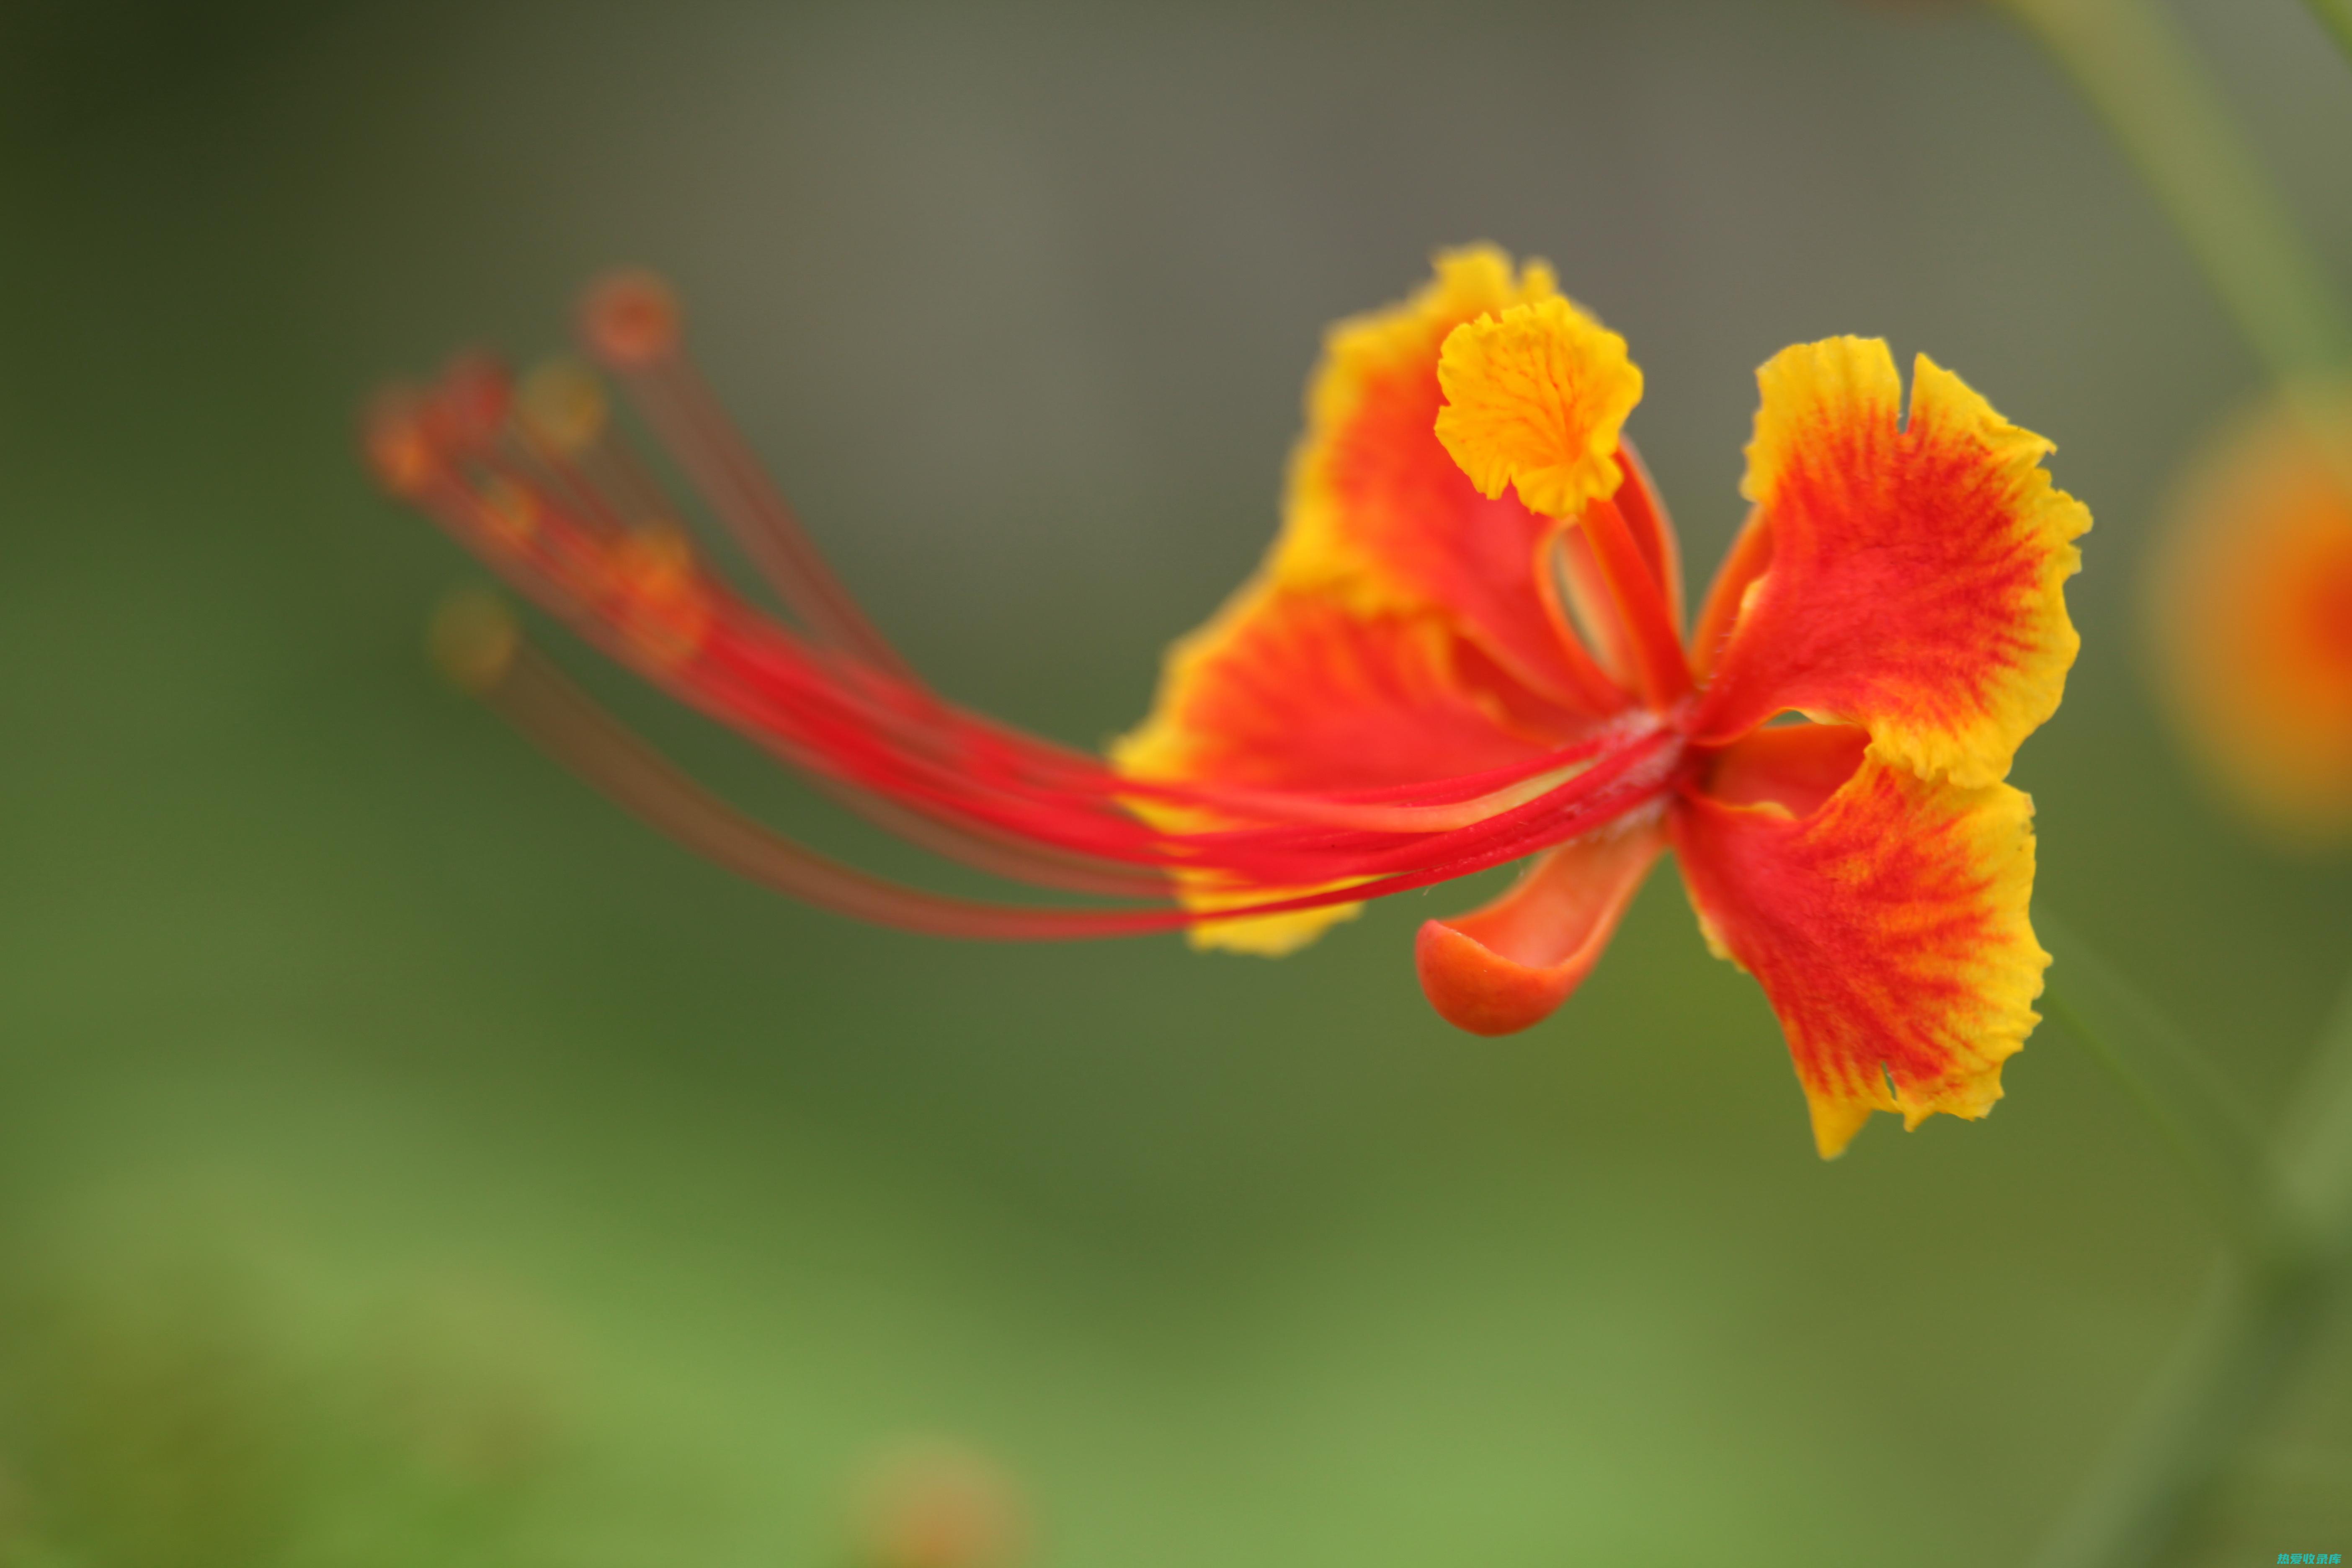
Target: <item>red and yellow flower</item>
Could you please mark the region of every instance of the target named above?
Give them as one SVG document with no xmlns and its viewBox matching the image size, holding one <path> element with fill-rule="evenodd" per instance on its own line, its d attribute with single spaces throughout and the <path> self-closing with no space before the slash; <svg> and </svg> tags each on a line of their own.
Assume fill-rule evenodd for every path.
<svg viewBox="0 0 2352 1568">
<path fill-rule="evenodd" d="M 2046 963 L 2027 920 L 2034 857 L 2028 797 L 2003 782 L 2019 743 L 2056 709 L 2077 644 L 2062 596 L 2089 518 L 2040 468 L 2050 444 L 2009 424 L 1952 374 L 1919 358 L 1908 400 L 1884 342 L 1845 338 L 1789 349 L 1768 363 L 1744 490 L 1754 508 L 1686 637 L 1675 533 L 1622 427 L 1643 387 L 1622 341 L 1559 293 L 1549 270 L 1480 247 L 1440 257 L 1435 279 L 1405 304 L 1338 326 L 1312 385 L 1279 536 L 1258 574 L 1171 654 L 1156 707 L 1106 762 L 1015 731 L 948 703 L 904 668 L 823 567 L 682 353 L 674 303 L 650 279 L 614 279 L 590 295 L 583 334 L 784 599 L 790 625 L 747 604 L 700 563 L 666 499 L 613 435 L 584 370 L 546 370 L 512 391 L 493 365 L 463 360 L 435 388 L 387 394 L 367 428 L 376 471 L 585 637 L 688 702 L 758 740 L 862 813 L 949 857 L 1037 886 L 1127 900 L 1113 908 L 979 903 L 883 882 L 776 837 L 708 795 L 624 732 L 522 645 L 510 619 L 477 603 L 443 623 L 450 666 L 614 795 L 715 859 L 832 909 L 909 929 L 984 938 L 1061 938 L 1188 928 L 1196 943 L 1272 954 L 1295 949 L 1368 900 L 1534 857 L 1513 889 L 1475 913 L 1423 926 L 1416 954 L 1424 991 L 1449 1021 L 1486 1035 L 1528 1027 L 1559 1005 L 1589 971 L 1654 860 L 1672 847 L 1710 947 L 1756 975 L 1784 1026 L 1822 1154 L 1836 1155 L 1874 1110 L 1982 1116 L 2028 1032 Z"/>
<path fill-rule="evenodd" d="M 2246 417 L 2202 455 L 2182 488 L 2150 584 L 2152 647 L 2165 691 L 2184 731 L 2212 777 L 2265 828 L 2290 843 L 2316 847 L 2352 839 L 2352 392 L 2308 390 Z"/>
</svg>

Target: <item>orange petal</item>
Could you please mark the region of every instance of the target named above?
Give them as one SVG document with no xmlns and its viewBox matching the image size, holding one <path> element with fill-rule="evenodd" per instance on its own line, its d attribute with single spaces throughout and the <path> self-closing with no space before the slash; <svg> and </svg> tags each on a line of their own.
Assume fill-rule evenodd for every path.
<svg viewBox="0 0 2352 1568">
<path fill-rule="evenodd" d="M 1807 817 L 1854 776 L 1865 755 L 1871 737 L 1860 726 L 1801 723 L 1760 729 L 1712 756 L 1703 785 L 1707 797 L 1727 805 L 1777 805 L 1790 816 Z"/>
<path fill-rule="evenodd" d="M 1319 791 L 1381 786 L 1499 769 L 1558 748 L 1583 731 L 1580 716 L 1530 700 L 1439 616 L 1424 612 L 1365 615 L 1326 595 L 1259 579 L 1245 586 L 1216 617 L 1171 648 L 1153 714 L 1114 752 L 1122 771 L 1137 776 Z"/>
<path fill-rule="evenodd" d="M 1598 714 L 1621 710 L 1628 701 L 1583 649 L 1566 638 L 1545 609 L 1542 579 L 1555 523 L 1508 496 L 1484 498 L 1440 442 L 1435 425 L 1444 402 L 1438 380 L 1439 353 L 1449 333 L 1463 323 L 1528 302 L 1559 300 L 1549 268 L 1532 261 L 1515 276 L 1509 258 L 1492 247 L 1478 247 L 1439 256 L 1435 279 L 1403 304 L 1334 326 L 1307 395 L 1307 429 L 1293 456 L 1284 527 L 1270 562 L 1274 574 L 1287 584 L 1322 586 L 1365 614 L 1406 610 L 1440 612 L 1518 681 L 1555 700 Z"/>
<path fill-rule="evenodd" d="M 1216 617 L 1171 648 L 1152 715 L 1112 749 L 1113 763 L 1131 777 L 1315 792 L 1383 786 L 1484 772 L 1534 759 L 1576 738 L 1584 720 L 1531 699 L 1439 616 L 1430 611 L 1365 614 L 1322 593 L 1259 579 L 1245 586 Z M 1352 905 L 1195 927 L 1196 942 L 1266 952 L 1290 952 L 1351 911 Z M 1262 888 L 1235 895 L 1195 883 L 1186 894 L 1196 909 L 1276 896 Z M 1198 817 L 1153 806 L 1145 813 L 1170 827 L 1205 826 Z"/>
<path fill-rule="evenodd" d="M 2267 827 L 2292 840 L 2313 844 L 2352 839 L 2352 394 L 2267 409 L 2229 432 L 2192 473 L 2175 506 L 2168 542 L 2151 579 L 2150 626 L 2157 665 L 2182 727 L 2220 782 Z"/>
<path fill-rule="evenodd" d="M 1485 1037 L 1515 1033 L 1542 1020 L 1564 1002 L 1591 970 L 1664 844 L 1664 826 L 1654 817 L 1553 850 L 1540 858 L 1502 899 L 1458 920 L 1425 921 L 1416 942 L 1416 963 L 1424 993 L 1441 1016 L 1458 1027 Z"/>
<path fill-rule="evenodd" d="M 1980 1118 L 2000 1095 L 2000 1068 L 2039 1021 L 2032 1008 L 2047 963 L 2027 919 L 2034 863 L 2029 797 L 2002 783 L 1971 788 L 1924 779 L 1873 751 L 1821 804 L 1801 814 L 1833 766 L 1832 752 L 1853 744 L 1824 726 L 1825 734 L 1778 729 L 1761 731 L 1718 761 L 1716 783 L 1736 782 L 1749 804 L 1698 794 L 1675 813 L 1675 839 L 1687 887 L 1711 948 L 1757 976 L 1784 1029 L 1823 1158 L 1836 1156 L 1874 1110 L 1899 1110 L 1913 1129 L 1933 1112 Z"/>
<path fill-rule="evenodd" d="M 2005 777 L 2017 745 L 2055 710 L 2080 640 L 2067 618 L 2062 584 L 2080 565 L 2073 541 L 2091 525 L 2086 509 L 2052 486 L 2039 464 L 2051 444 L 2002 420 L 1981 397 L 1922 355 L 1916 363 L 1909 420 L 1901 424 L 1901 384 L 1884 342 L 1845 338 L 1785 350 L 1759 371 L 1762 397 L 1744 487 L 1769 535 L 1769 564 L 1746 591 L 1694 730 L 1700 742 L 1727 742 L 1785 709 L 1865 724 L 1888 760 L 1970 787 Z"/>
</svg>

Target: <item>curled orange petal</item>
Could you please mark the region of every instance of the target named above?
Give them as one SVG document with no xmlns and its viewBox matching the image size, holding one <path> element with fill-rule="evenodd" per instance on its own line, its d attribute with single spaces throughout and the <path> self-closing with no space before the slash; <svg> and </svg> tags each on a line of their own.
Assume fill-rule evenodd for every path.
<svg viewBox="0 0 2352 1568">
<path fill-rule="evenodd" d="M 1425 921 L 1416 940 L 1416 965 L 1424 993 L 1438 1013 L 1455 1026 L 1484 1037 L 1515 1033 L 1539 1022 L 1563 1003 L 1594 965 L 1666 840 L 1655 815 L 1549 852 L 1501 899 L 1466 916 Z"/>
</svg>

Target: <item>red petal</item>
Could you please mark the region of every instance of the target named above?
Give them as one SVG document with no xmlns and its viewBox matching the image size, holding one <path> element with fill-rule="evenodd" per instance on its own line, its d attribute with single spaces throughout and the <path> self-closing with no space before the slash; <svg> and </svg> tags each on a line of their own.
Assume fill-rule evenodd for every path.
<svg viewBox="0 0 2352 1568">
<path fill-rule="evenodd" d="M 1853 741 L 1824 728 L 1764 731 L 1727 753 L 1715 778 L 1737 784 L 1755 803 L 1696 795 L 1674 813 L 1675 840 L 1688 889 L 1712 948 L 1757 976 L 1783 1026 L 1824 1158 L 1839 1153 L 1874 1109 L 1901 1111 L 1911 1127 L 1936 1111 L 1979 1118 L 2000 1094 L 2000 1068 L 2039 1020 L 2031 1008 L 2049 958 L 2036 944 L 2027 918 L 2034 859 L 2029 798 L 2004 784 L 1971 789 L 1924 779 L 1872 753 L 1815 808 L 1798 814 Z"/>
<path fill-rule="evenodd" d="M 1455 921 L 1427 921 L 1418 935 L 1415 958 L 1424 993 L 1440 1015 L 1461 1029 L 1486 1037 L 1513 1033 L 1537 1024 L 1566 1000 L 1596 962 L 1627 906 L 1664 844 L 1664 829 L 1654 818 L 1562 847 L 1541 858 L 1498 900 Z"/>
<path fill-rule="evenodd" d="M 1575 716 L 1532 701 L 1443 621 L 1430 614 L 1361 616 L 1321 595 L 1260 583 L 1245 590 L 1222 615 L 1173 647 L 1151 719 L 1116 748 L 1119 768 L 1134 776 L 1318 791 L 1406 784 L 1496 769 L 1544 754 L 1575 738 L 1583 727 Z"/>
<path fill-rule="evenodd" d="M 1703 744 L 1730 742 L 1785 709 L 1866 724 L 1884 753 L 1919 773 L 1976 786 L 2004 777 L 2017 745 L 2055 709 L 2079 641 L 2066 616 L 2062 583 L 2080 565 L 2072 540 L 2090 526 L 2086 510 L 2052 485 L 2039 465 L 2051 444 L 2002 420 L 1977 394 L 1923 357 L 1916 362 L 1908 426 L 1900 425 L 1901 383 L 1883 342 L 1843 338 L 1787 350 L 1759 372 L 1763 393 L 1746 486 L 1769 537 L 1769 560 L 1732 626 L 1693 734 Z"/>
<path fill-rule="evenodd" d="M 1246 588 L 1220 616 L 1172 648 L 1151 718 L 1113 749 L 1118 769 L 1135 778 L 1315 792 L 1358 789 L 1482 773 L 1538 758 L 1574 738 L 1586 721 L 1534 699 L 1433 612 L 1362 615 L 1318 592 L 1260 583 Z M 1349 911 L 1338 908 L 1255 922 L 1203 926 L 1198 940 L 1258 951 L 1287 952 Z M 1153 808 L 1146 814 L 1175 829 L 1209 826 L 1198 814 Z"/>
</svg>

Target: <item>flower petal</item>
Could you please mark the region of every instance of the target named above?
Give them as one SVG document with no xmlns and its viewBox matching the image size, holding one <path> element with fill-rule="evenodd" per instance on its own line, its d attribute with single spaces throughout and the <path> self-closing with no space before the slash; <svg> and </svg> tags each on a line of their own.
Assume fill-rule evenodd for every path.
<svg viewBox="0 0 2352 1568">
<path fill-rule="evenodd" d="M 2031 1005 L 2049 960 L 2034 941 L 2028 916 L 2034 861 L 2030 797 L 2002 783 L 1972 788 L 1922 778 L 1874 749 L 1814 810 L 1797 813 L 1821 782 L 1837 735 L 1776 729 L 1759 732 L 1718 766 L 1717 779 L 1745 772 L 1751 805 L 1695 794 L 1674 815 L 1675 849 L 1710 948 L 1756 975 L 1782 1024 L 1823 1158 L 1836 1156 L 1874 1110 L 1899 1110 L 1912 1128 L 1935 1112 L 1980 1118 L 2000 1095 L 2000 1068 L 2039 1021 Z"/>
<path fill-rule="evenodd" d="M 1666 841 L 1664 826 L 1654 814 L 1547 853 L 1501 899 L 1464 917 L 1425 921 L 1416 942 L 1416 963 L 1424 993 L 1440 1015 L 1461 1029 L 1486 1037 L 1515 1033 L 1542 1020 L 1565 1001 L 1592 967 Z"/>
<path fill-rule="evenodd" d="M 1974 787 L 2005 777 L 2018 744 L 2054 710 L 2080 641 L 2067 617 L 2062 585 L 2081 562 L 2072 542 L 2091 525 L 2086 509 L 2052 486 L 2039 464 L 2052 444 L 2005 421 L 1959 380 L 1922 356 L 1916 362 L 1909 423 L 1900 424 L 1901 386 L 1884 342 L 1844 338 L 1785 350 L 1759 371 L 1762 397 L 1744 487 L 1769 533 L 1769 565 L 1746 591 L 1693 732 L 1699 742 L 1726 743 L 1786 709 L 1865 724 L 1884 754 L 1920 773 Z"/>
<path fill-rule="evenodd" d="M 1312 792 L 1369 788 L 1481 773 L 1536 759 L 1576 738 L 1586 725 L 1581 714 L 1545 705 L 1520 689 L 1441 616 L 1428 610 L 1368 614 L 1316 590 L 1288 587 L 1262 577 L 1244 587 L 1214 619 L 1171 647 L 1153 711 L 1145 723 L 1116 743 L 1111 759 L 1129 777 Z M 1195 927 L 1195 943 L 1278 954 L 1302 945 L 1353 909 L 1352 905 Z M 1187 886 L 1187 901 L 1202 910 L 1278 896 L 1263 889 L 1234 894 L 1195 880 Z M 1207 826 L 1197 814 L 1138 807 L 1170 828 Z"/>
<path fill-rule="evenodd" d="M 1286 584 L 1318 584 L 1363 612 L 1440 610 L 1516 679 L 1551 699 L 1601 715 L 1623 710 L 1629 700 L 1546 609 L 1543 580 L 1557 524 L 1508 497 L 1483 498 L 1437 438 L 1435 425 L 1444 400 L 1437 379 L 1440 347 L 1460 324 L 1522 303 L 1559 299 L 1549 268 L 1531 261 L 1515 277 L 1509 258 L 1493 247 L 1477 247 L 1440 255 L 1434 279 L 1402 304 L 1339 323 L 1328 335 L 1324 359 L 1308 386 L 1307 430 L 1292 459 L 1283 533 L 1271 556 L 1271 572 Z"/>
<path fill-rule="evenodd" d="M 2168 538 L 2150 581 L 2151 650 L 2182 728 L 2216 779 L 2264 826 L 2288 842 L 2309 847 L 2352 839 L 2352 477 L 2342 454 L 2352 453 L 2352 388 L 2266 407 L 2231 430 L 2201 458 L 2176 501 Z"/>
</svg>

